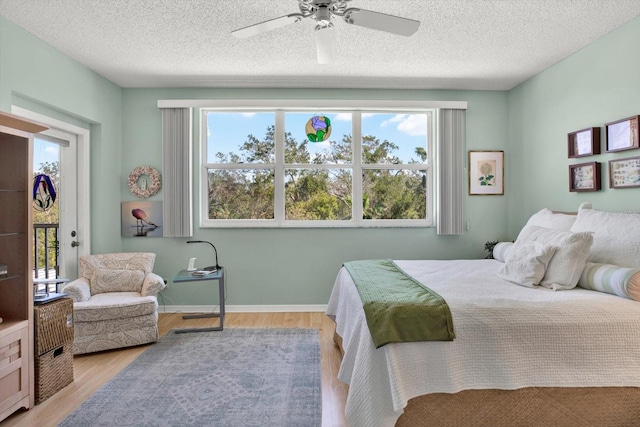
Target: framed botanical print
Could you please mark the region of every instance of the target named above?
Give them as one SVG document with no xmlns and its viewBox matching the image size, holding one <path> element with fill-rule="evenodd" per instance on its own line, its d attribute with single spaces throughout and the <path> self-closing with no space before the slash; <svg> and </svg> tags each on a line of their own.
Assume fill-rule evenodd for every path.
<svg viewBox="0 0 640 427">
<path fill-rule="evenodd" d="M 571 165 L 569 167 L 569 182 L 570 192 L 582 192 L 597 191 L 601 189 L 600 174 L 600 163 L 596 162 L 589 162 L 591 163 L 586 163 Z"/>
<path fill-rule="evenodd" d="M 633 157 L 629 158 L 619 159 L 609 161 L 609 178 L 610 188 L 627 188 L 640 187 L 640 157 Z"/>
<path fill-rule="evenodd" d="M 469 195 L 504 195 L 504 151 L 469 151 L 468 155 L 469 185 Z"/>
<path fill-rule="evenodd" d="M 628 118 L 605 124 L 606 134 L 606 151 L 611 152 L 628 150 L 640 148 L 639 133 L 639 128 L 640 116 L 633 116 Z"/>
<path fill-rule="evenodd" d="M 568 158 L 574 158 L 593 155 L 600 154 L 600 128 L 593 127 L 569 133 L 568 136 Z"/>
</svg>

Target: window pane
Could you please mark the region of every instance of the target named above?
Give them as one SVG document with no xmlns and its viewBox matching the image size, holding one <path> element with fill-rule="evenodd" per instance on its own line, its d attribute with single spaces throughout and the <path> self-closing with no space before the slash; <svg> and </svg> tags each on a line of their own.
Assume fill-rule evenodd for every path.
<svg viewBox="0 0 640 427">
<path fill-rule="evenodd" d="M 352 175 L 350 169 L 341 169 L 337 168 L 328 170 L 290 169 L 285 169 L 285 219 L 290 220 L 349 220 L 352 216 Z"/>
<path fill-rule="evenodd" d="M 275 141 L 274 137 L 275 113 L 256 113 L 252 112 L 234 113 L 206 112 L 207 128 L 207 157 L 207 163 L 224 163 L 228 164 L 251 163 L 275 163 Z"/>
<path fill-rule="evenodd" d="M 363 219 L 426 219 L 426 198 L 427 194 L 426 183 L 426 171 L 408 170 L 364 170 L 363 175 Z"/>
<path fill-rule="evenodd" d="M 390 114 L 362 113 L 362 150 L 363 164 L 404 164 L 427 163 L 427 139 L 428 135 L 427 114 Z"/>
<path fill-rule="evenodd" d="M 311 163 L 318 164 L 339 164 L 352 163 L 352 113 L 314 113 L 306 112 L 304 113 L 285 113 L 285 163 L 290 164 L 294 163 L 303 164 Z"/>
<path fill-rule="evenodd" d="M 209 170 L 208 172 L 208 185 L 209 219 L 274 219 L 274 170 L 264 170 Z"/>
</svg>

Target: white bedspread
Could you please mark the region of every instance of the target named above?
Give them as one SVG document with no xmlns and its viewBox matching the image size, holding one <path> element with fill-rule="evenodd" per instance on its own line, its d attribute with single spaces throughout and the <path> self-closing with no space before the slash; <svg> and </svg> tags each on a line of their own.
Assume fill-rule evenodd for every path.
<svg viewBox="0 0 640 427">
<path fill-rule="evenodd" d="M 345 352 L 338 378 L 349 385 L 346 414 L 350 427 L 393 426 L 409 399 L 420 395 L 439 392 L 452 393 L 467 389 L 515 389 L 531 386 L 640 386 L 640 303 L 615 296 L 579 288 L 556 292 L 545 288 L 525 288 L 497 278 L 495 274 L 501 263 L 494 260 L 455 260 L 451 261 L 395 261 L 405 272 L 444 297 L 451 309 L 456 337 L 453 342 L 427 342 L 391 344 L 375 349 L 366 322 L 359 295 L 348 272 L 343 267 L 339 272 L 328 303 L 327 314 L 335 319 L 337 332 L 342 337 Z"/>
</svg>

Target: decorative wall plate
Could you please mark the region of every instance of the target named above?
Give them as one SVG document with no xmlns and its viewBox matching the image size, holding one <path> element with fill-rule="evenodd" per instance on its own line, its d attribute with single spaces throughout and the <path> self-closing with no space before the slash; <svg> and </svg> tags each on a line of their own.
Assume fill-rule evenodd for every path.
<svg viewBox="0 0 640 427">
<path fill-rule="evenodd" d="M 143 166 L 137 167 L 130 173 L 128 180 L 128 185 L 132 193 L 138 197 L 143 198 L 147 198 L 157 193 L 161 187 L 161 176 L 158 170 L 150 166 Z"/>
</svg>

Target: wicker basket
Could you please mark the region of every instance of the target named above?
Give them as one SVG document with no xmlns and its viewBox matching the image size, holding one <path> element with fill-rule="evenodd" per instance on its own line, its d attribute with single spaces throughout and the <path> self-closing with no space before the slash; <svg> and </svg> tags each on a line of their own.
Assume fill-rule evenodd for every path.
<svg viewBox="0 0 640 427">
<path fill-rule="evenodd" d="M 73 300 L 70 298 L 65 298 L 40 305 L 34 306 L 35 340 L 35 348 L 34 355 L 40 356 L 70 341 L 73 341 L 74 336 L 73 319 Z"/>
<path fill-rule="evenodd" d="M 73 341 L 69 341 L 61 346 L 35 358 L 35 403 L 38 404 L 47 399 L 73 381 Z"/>
</svg>

